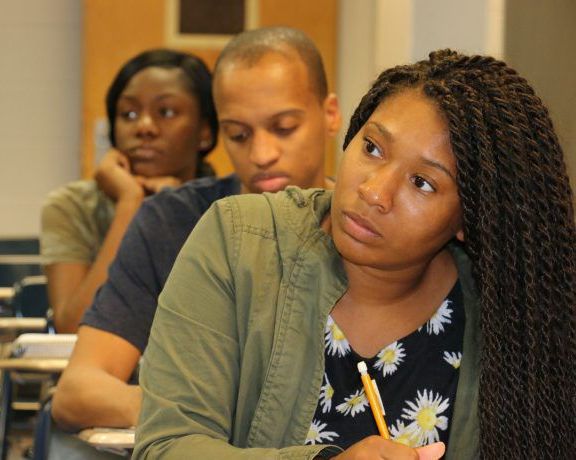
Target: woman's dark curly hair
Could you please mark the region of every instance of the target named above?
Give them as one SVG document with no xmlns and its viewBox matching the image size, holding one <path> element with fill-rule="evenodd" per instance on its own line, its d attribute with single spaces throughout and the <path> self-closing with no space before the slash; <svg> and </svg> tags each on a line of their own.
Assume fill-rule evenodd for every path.
<svg viewBox="0 0 576 460">
<path fill-rule="evenodd" d="M 479 405 L 481 457 L 487 459 L 521 458 L 540 459 L 574 458 L 576 405 L 576 241 L 572 194 L 561 148 L 546 108 L 526 81 L 503 62 L 484 56 L 464 56 L 448 49 L 430 53 L 429 60 L 386 70 L 379 76 L 354 113 L 344 143 L 344 149 L 386 97 L 409 88 L 418 88 L 437 104 L 448 123 L 452 148 L 456 158 L 458 187 L 463 213 L 465 248 L 473 263 L 473 272 L 480 299 L 481 344 Z"/>
<path fill-rule="evenodd" d="M 196 56 L 179 51 L 167 49 L 154 49 L 145 51 L 129 59 L 118 72 L 108 90 L 106 97 L 106 107 L 109 126 L 109 138 L 112 146 L 116 146 L 115 123 L 118 99 L 134 75 L 148 67 L 179 68 L 182 72 L 182 76 L 188 91 L 198 102 L 202 119 L 206 121 L 210 127 L 212 142 L 198 151 L 198 176 L 214 175 L 214 171 L 204 159 L 206 155 L 212 151 L 216 144 L 218 136 L 218 122 L 211 89 L 212 75 L 204 62 Z"/>
</svg>

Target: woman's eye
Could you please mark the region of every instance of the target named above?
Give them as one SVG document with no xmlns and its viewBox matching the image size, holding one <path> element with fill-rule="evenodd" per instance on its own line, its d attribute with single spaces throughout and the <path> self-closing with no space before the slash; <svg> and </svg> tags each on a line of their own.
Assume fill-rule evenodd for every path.
<svg viewBox="0 0 576 460">
<path fill-rule="evenodd" d="M 420 176 L 415 176 L 412 180 L 415 186 L 421 190 L 425 192 L 434 192 L 435 188 L 426 180 Z"/>
<path fill-rule="evenodd" d="M 161 116 L 165 118 L 171 118 L 175 116 L 176 115 L 176 111 L 174 109 L 170 108 L 161 108 L 160 111 Z"/>
<path fill-rule="evenodd" d="M 132 110 L 128 110 L 124 111 L 121 111 L 120 113 L 120 117 L 126 120 L 136 120 L 138 117 L 138 115 L 136 111 Z"/>
<path fill-rule="evenodd" d="M 379 158 L 382 157 L 382 153 L 380 149 L 371 141 L 370 140 L 365 138 L 364 141 L 364 150 L 368 155 Z"/>
</svg>

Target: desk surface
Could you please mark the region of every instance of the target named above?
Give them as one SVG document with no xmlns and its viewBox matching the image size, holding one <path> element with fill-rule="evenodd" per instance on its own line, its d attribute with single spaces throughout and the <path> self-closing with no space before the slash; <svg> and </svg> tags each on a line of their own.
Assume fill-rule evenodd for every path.
<svg viewBox="0 0 576 460">
<path fill-rule="evenodd" d="M 46 318 L 18 317 L 5 317 L 0 319 L 0 330 L 4 329 L 7 330 L 17 330 L 40 331 L 45 330 L 47 326 L 47 322 Z"/>
<path fill-rule="evenodd" d="M 0 359 L 0 369 L 4 370 L 13 371 L 51 373 L 57 372 L 59 373 L 63 371 L 68 363 L 68 359 L 51 359 L 10 358 L 6 359 Z"/>
<path fill-rule="evenodd" d="M 0 287 L 0 300 L 8 300 L 12 298 L 14 294 L 14 288 L 12 287 Z"/>
</svg>

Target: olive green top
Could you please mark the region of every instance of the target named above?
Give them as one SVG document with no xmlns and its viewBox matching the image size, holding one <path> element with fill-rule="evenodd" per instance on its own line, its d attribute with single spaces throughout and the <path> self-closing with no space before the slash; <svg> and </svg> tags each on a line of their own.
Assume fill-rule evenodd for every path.
<svg viewBox="0 0 576 460">
<path fill-rule="evenodd" d="M 93 263 L 99 251 L 113 219 L 115 209 L 114 202 L 101 191 L 94 180 L 80 180 L 68 184 L 50 193 L 47 198 L 42 210 L 40 246 L 42 261 L 45 265 L 62 262 L 83 262 L 87 264 Z"/>
</svg>

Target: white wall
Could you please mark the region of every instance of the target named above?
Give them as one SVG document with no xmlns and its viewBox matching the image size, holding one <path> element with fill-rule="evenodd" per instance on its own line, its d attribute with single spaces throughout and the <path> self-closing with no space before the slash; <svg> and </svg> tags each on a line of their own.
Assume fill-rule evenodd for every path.
<svg viewBox="0 0 576 460">
<path fill-rule="evenodd" d="M 39 231 L 39 214 L 42 203 L 48 191 L 66 182 L 79 177 L 80 100 L 81 96 L 81 2 L 77 0 L 2 0 L 0 10 L 0 136 L 0 236 L 37 235 Z"/>
<path fill-rule="evenodd" d="M 576 188 L 576 4 L 575 0 L 554 0 L 554 2 L 543 2 L 539 0 L 508 0 L 506 11 L 505 55 L 508 62 L 533 85 L 537 93 L 544 101 L 548 107 L 564 151 L 572 181 L 572 185 Z"/>
<path fill-rule="evenodd" d="M 431 50 L 448 47 L 468 53 L 484 53 L 501 56 L 504 21 L 504 0 L 340 0 L 339 45 L 337 87 L 346 128 L 354 109 L 380 71 L 392 66 L 425 58 Z"/>
<path fill-rule="evenodd" d="M 429 52 L 437 49 L 450 48 L 467 53 L 485 52 L 485 37 L 487 14 L 485 0 L 413 0 L 413 31 L 414 41 L 412 47 L 412 59 L 419 60 L 427 58 Z"/>
<path fill-rule="evenodd" d="M 364 0 L 360 1 L 340 0 L 339 5 L 337 74 L 337 86 L 336 91 L 338 95 L 343 116 L 342 129 L 337 141 L 338 148 L 341 148 L 343 139 L 348 126 L 351 115 L 358 104 L 362 95 L 369 89 L 371 83 L 377 75 L 375 56 L 376 50 L 374 36 L 375 22 L 372 17 L 377 0 Z"/>
</svg>

